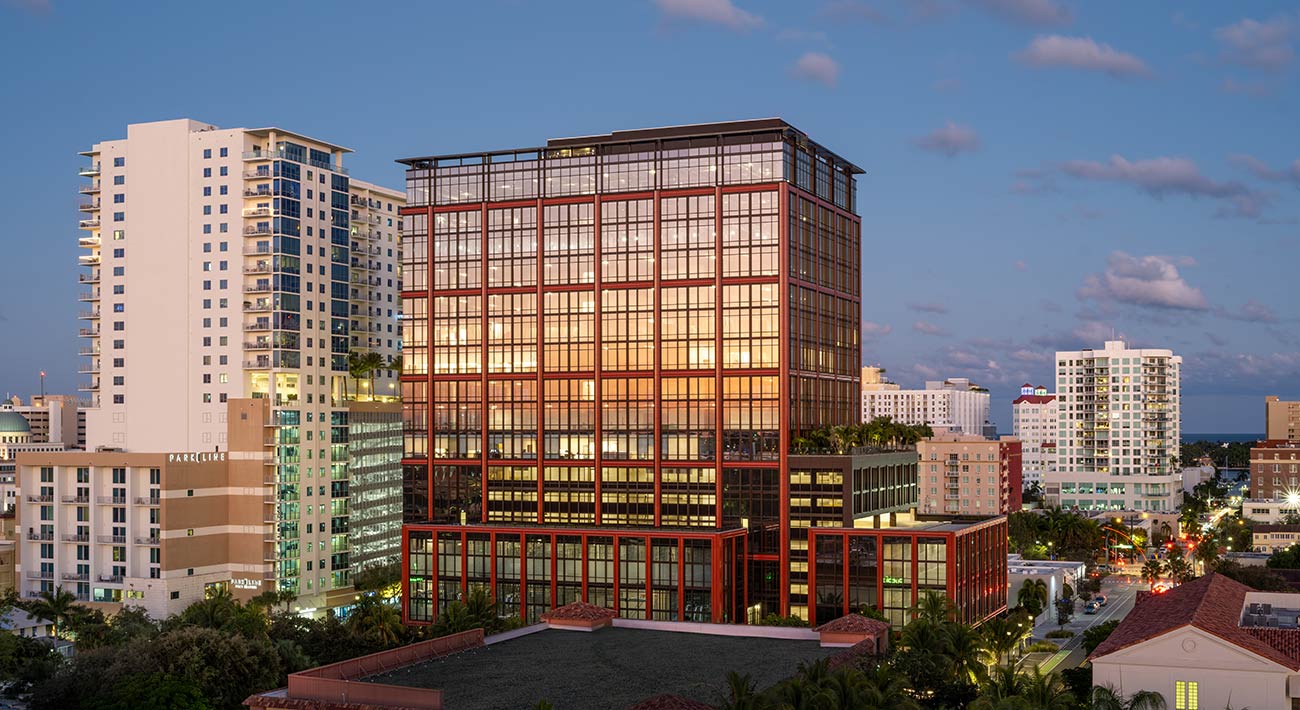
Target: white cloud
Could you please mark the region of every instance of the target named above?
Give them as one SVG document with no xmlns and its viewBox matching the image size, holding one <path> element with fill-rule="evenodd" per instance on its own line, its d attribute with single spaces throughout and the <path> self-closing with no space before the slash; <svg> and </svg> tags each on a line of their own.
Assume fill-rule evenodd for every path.
<svg viewBox="0 0 1300 710">
<path fill-rule="evenodd" d="M 944 336 L 948 334 L 946 330 L 939 326 L 925 321 L 916 321 L 913 325 L 913 330 L 926 335 L 935 336 Z"/>
<path fill-rule="evenodd" d="M 937 314 L 944 314 L 948 313 L 948 309 L 946 305 L 938 302 L 907 302 L 906 307 L 914 311 Z"/>
<path fill-rule="evenodd" d="M 971 127 L 948 121 L 945 125 L 924 136 L 915 139 L 913 144 L 922 149 L 942 153 L 951 158 L 963 152 L 975 151 L 980 145 L 980 137 Z"/>
<path fill-rule="evenodd" d="M 1070 160 L 1060 167 L 1065 174 L 1080 179 L 1129 183 L 1155 197 L 1176 194 L 1194 197 L 1207 197 L 1225 202 L 1218 212 L 1219 216 L 1257 217 L 1269 200 L 1267 196 L 1236 182 L 1218 182 L 1205 177 L 1190 159 L 1175 157 L 1159 157 L 1151 159 L 1131 161 L 1119 155 L 1114 155 L 1106 162 Z"/>
<path fill-rule="evenodd" d="M 879 24 L 887 21 L 886 17 L 875 7 L 861 0 L 834 0 L 821 5 L 820 14 L 836 21 L 862 21 Z"/>
<path fill-rule="evenodd" d="M 834 87 L 837 82 L 840 70 L 839 64 L 827 54 L 819 52 L 807 52 L 799 58 L 791 68 L 791 75 L 799 79 L 821 83 L 829 87 Z"/>
<path fill-rule="evenodd" d="M 1135 56 L 1115 49 L 1109 45 L 1099 44 L 1090 38 L 1043 35 L 1035 38 L 1026 49 L 1017 55 L 1018 60 L 1027 65 L 1037 67 L 1065 67 L 1091 71 L 1100 71 L 1115 77 L 1149 76 L 1152 72 L 1143 61 Z"/>
<path fill-rule="evenodd" d="M 1291 63 L 1295 54 L 1292 43 L 1297 33 L 1297 22 L 1291 16 L 1279 16 L 1265 21 L 1246 18 L 1236 23 L 1216 29 L 1215 36 L 1222 46 L 1222 56 L 1225 61 L 1244 66 L 1268 70 L 1281 70 Z"/>
<path fill-rule="evenodd" d="M 680 20 L 719 24 L 737 31 L 748 31 L 763 25 L 762 18 L 737 7 L 729 0 L 655 0 L 656 4 L 666 18 Z"/>
<path fill-rule="evenodd" d="M 1002 18 L 1019 24 L 1039 27 L 1069 25 L 1073 20 L 1073 13 L 1069 8 L 1053 0 L 967 0 L 968 3 Z"/>
<path fill-rule="evenodd" d="M 1282 181 L 1291 182 L 1300 188 L 1300 159 L 1296 159 L 1289 165 L 1281 169 L 1274 169 L 1264 162 L 1250 155 L 1242 154 L 1236 154 L 1229 157 L 1232 162 L 1244 167 L 1257 177 L 1264 180 L 1273 181 Z"/>
<path fill-rule="evenodd" d="M 868 321 L 864 321 L 861 326 L 861 334 L 864 339 L 882 337 L 892 333 L 893 327 L 887 324 L 880 324 Z"/>
<path fill-rule="evenodd" d="M 1250 298 L 1237 311 L 1230 311 L 1221 308 L 1218 312 L 1220 316 L 1234 320 L 1257 323 L 1276 323 L 1279 319 L 1275 312 L 1266 305 Z"/>
<path fill-rule="evenodd" d="M 1220 87 L 1224 93 L 1243 95 L 1255 98 L 1263 98 L 1271 96 L 1275 93 L 1275 87 L 1269 83 L 1261 82 L 1239 82 L 1231 78 L 1225 78 Z"/>
<path fill-rule="evenodd" d="M 1101 273 L 1086 276 L 1076 295 L 1082 300 L 1094 300 L 1104 303 L 1118 303 L 1174 310 L 1204 311 L 1210 308 L 1200 289 L 1190 286 L 1179 273 L 1178 265 L 1192 265 L 1185 259 L 1154 255 L 1135 257 L 1121 251 L 1115 251 L 1108 257 L 1106 269 Z"/>
</svg>

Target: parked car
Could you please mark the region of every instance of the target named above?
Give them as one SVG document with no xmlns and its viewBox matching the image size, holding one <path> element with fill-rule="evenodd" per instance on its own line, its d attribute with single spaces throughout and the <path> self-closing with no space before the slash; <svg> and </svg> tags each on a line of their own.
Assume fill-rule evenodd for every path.
<svg viewBox="0 0 1300 710">
<path fill-rule="evenodd" d="M 1105 595 L 1097 594 L 1093 600 L 1098 606 L 1103 607 L 1107 605 L 1108 601 Z"/>
<path fill-rule="evenodd" d="M 1098 602 L 1094 601 L 1088 601 L 1084 606 L 1083 613 L 1091 615 L 1092 614 L 1096 614 L 1099 608 Z"/>
</svg>

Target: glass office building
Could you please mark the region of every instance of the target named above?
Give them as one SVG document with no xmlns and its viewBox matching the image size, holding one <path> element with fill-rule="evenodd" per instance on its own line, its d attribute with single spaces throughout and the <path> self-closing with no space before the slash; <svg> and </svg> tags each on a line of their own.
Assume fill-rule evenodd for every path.
<svg viewBox="0 0 1300 710">
<path fill-rule="evenodd" d="M 423 624 L 476 584 L 488 585 L 507 609 L 534 620 L 542 610 L 577 599 L 610 606 L 627 617 L 734 621 L 769 612 L 791 613 L 790 441 L 811 428 L 856 422 L 859 403 L 860 232 L 855 177 L 861 170 L 778 118 L 643 130 L 553 140 L 538 148 L 408 159 L 403 266 L 404 535 L 406 620 Z"/>
</svg>

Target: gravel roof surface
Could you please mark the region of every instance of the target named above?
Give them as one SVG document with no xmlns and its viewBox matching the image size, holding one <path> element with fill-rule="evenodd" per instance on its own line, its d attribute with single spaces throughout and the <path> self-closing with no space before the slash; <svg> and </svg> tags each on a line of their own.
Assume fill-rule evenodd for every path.
<svg viewBox="0 0 1300 710">
<path fill-rule="evenodd" d="M 489 646 L 469 650 L 364 679 L 370 682 L 443 690 L 447 710 L 531 710 L 539 700 L 548 700 L 556 710 L 623 710 L 654 695 L 669 693 L 715 705 L 721 701 L 727 671 L 734 670 L 751 675 L 761 690 L 793 674 L 800 662 L 830 656 L 841 649 L 822 649 L 815 640 L 806 641 L 737 637 L 608 627 L 593 633 L 549 629 Z"/>
</svg>

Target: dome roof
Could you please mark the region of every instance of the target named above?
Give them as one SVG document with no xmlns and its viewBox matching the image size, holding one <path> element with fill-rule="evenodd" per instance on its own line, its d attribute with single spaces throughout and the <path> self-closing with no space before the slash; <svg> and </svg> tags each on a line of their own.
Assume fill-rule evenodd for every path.
<svg viewBox="0 0 1300 710">
<path fill-rule="evenodd" d="M 31 433 L 30 424 L 27 419 L 17 412 L 7 408 L 5 409 L 0 409 L 0 433 Z"/>
</svg>

